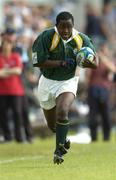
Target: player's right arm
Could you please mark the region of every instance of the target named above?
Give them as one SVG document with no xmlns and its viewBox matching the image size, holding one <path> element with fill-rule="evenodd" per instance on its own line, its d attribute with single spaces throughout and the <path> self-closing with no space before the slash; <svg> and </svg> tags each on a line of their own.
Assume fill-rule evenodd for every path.
<svg viewBox="0 0 116 180">
<path fill-rule="evenodd" d="M 43 33 L 39 35 L 39 36 L 35 41 L 32 47 L 32 57 L 33 65 L 34 67 L 47 68 L 51 68 L 60 67 L 64 65 L 65 65 L 66 62 L 64 62 L 61 60 L 50 60 L 50 54 L 49 50 L 51 45 L 51 41 L 49 35 L 45 32 L 43 32 Z"/>
</svg>

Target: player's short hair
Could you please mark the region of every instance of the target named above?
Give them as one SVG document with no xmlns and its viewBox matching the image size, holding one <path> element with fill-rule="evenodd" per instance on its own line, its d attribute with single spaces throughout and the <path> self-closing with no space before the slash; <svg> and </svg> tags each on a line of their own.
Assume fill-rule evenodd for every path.
<svg viewBox="0 0 116 180">
<path fill-rule="evenodd" d="M 56 25 L 58 25 L 61 20 L 67 20 L 71 19 L 74 25 L 74 19 L 72 14 L 66 11 L 62 12 L 61 12 L 57 15 L 56 20 Z"/>
</svg>

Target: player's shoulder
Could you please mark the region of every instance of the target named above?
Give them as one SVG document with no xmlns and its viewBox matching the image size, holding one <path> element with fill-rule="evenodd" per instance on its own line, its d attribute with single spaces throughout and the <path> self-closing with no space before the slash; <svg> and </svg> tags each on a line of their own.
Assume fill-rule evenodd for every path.
<svg viewBox="0 0 116 180">
<path fill-rule="evenodd" d="M 79 36 L 84 40 L 90 40 L 89 36 L 81 32 L 79 32 Z"/>
<path fill-rule="evenodd" d="M 83 42 L 83 43 L 82 47 L 86 47 L 86 46 L 91 48 L 94 52 L 96 52 L 92 39 L 87 35 L 81 32 L 79 32 L 79 36 L 80 36 Z"/>
<path fill-rule="evenodd" d="M 42 38 L 45 38 L 43 39 L 48 38 L 52 38 L 55 32 L 55 29 L 54 28 L 50 28 L 48 29 L 47 29 L 41 32 L 36 39 L 36 41 Z"/>
<path fill-rule="evenodd" d="M 51 28 L 47 29 L 41 32 L 37 37 L 34 42 L 32 47 L 34 48 L 34 47 L 38 46 L 38 43 L 41 42 L 45 43 L 49 43 L 49 41 L 51 41 L 55 32 L 55 29 L 54 28 Z"/>
</svg>

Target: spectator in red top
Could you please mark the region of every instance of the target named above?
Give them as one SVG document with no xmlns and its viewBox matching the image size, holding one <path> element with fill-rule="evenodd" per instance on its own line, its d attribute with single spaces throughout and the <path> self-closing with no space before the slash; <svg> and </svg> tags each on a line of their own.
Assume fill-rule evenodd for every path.
<svg viewBox="0 0 116 180">
<path fill-rule="evenodd" d="M 96 141 L 97 139 L 98 118 L 98 113 L 101 117 L 102 122 L 101 123 L 103 131 L 103 140 L 106 141 L 110 139 L 111 120 L 110 116 L 109 101 L 109 91 L 111 87 L 111 81 L 109 78 L 109 72 L 111 72 L 115 73 L 116 71 L 116 67 L 112 61 L 111 62 L 110 52 L 109 48 L 106 42 L 103 42 L 101 45 L 99 52 L 98 51 L 100 61 L 99 66 L 96 70 L 87 71 L 87 77 L 89 82 L 87 82 L 88 86 L 89 86 L 88 91 L 88 103 L 90 108 L 89 117 L 89 124 L 92 141 Z"/>
<path fill-rule="evenodd" d="M 25 93 L 23 84 L 21 79 L 21 75 L 23 67 L 20 55 L 15 52 L 13 52 L 13 46 L 16 39 L 15 32 L 13 29 L 9 28 L 7 28 L 5 32 L 2 35 L 2 40 L 0 56 L 0 122 L 1 128 L 3 132 L 4 138 L 5 141 L 9 141 L 13 139 L 12 138 L 9 126 L 9 121 L 8 123 L 9 118 L 7 117 L 9 108 L 12 110 L 14 123 L 14 135 L 17 142 L 23 142 L 24 140 L 24 134 L 22 131 L 24 122 L 23 121 L 22 101 L 24 97 Z"/>
</svg>

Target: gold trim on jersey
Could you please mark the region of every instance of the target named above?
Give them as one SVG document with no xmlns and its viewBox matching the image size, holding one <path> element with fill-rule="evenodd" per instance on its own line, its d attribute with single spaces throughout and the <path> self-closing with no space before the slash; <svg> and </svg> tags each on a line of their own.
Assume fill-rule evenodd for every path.
<svg viewBox="0 0 116 180">
<path fill-rule="evenodd" d="M 56 48 L 60 40 L 60 37 L 58 33 L 56 31 L 55 34 L 53 36 L 52 42 L 51 46 L 49 50 L 52 51 Z M 74 38 L 72 38 L 75 42 L 77 46 L 78 51 L 82 48 L 83 42 L 83 40 L 79 34 L 76 35 L 72 37 Z"/>
<path fill-rule="evenodd" d="M 82 47 L 83 41 L 81 37 L 79 36 L 81 35 L 77 35 L 73 37 L 73 38 L 77 45 L 77 49 L 80 50 Z"/>
<path fill-rule="evenodd" d="M 60 38 L 60 37 L 56 31 L 53 37 L 51 46 L 49 50 L 51 51 L 55 49 L 57 46 L 59 42 Z"/>
</svg>

